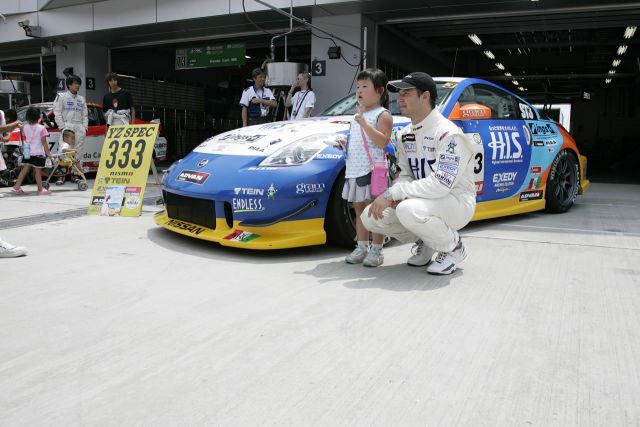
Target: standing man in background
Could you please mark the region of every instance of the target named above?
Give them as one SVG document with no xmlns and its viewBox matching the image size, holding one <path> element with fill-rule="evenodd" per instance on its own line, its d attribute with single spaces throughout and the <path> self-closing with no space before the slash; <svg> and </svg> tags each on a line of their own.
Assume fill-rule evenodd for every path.
<svg viewBox="0 0 640 427">
<path fill-rule="evenodd" d="M 309 73 L 303 72 L 298 74 L 296 81 L 291 87 L 285 102 L 286 108 L 293 107 L 290 118 L 292 120 L 296 120 L 309 117 L 315 105 L 315 94 L 310 86 L 310 77 Z M 298 87 L 300 90 L 294 94 L 294 92 Z"/>
<path fill-rule="evenodd" d="M 78 94 L 81 83 L 81 79 L 77 76 L 71 75 L 66 78 L 67 91 L 57 96 L 54 102 L 54 111 L 55 121 L 61 131 L 72 131 L 75 135 L 75 149 L 79 150 L 83 143 L 88 129 L 88 112 L 86 103 L 84 98 Z"/>
<path fill-rule="evenodd" d="M 54 118 L 57 125 L 61 132 L 62 142 L 66 144 L 71 148 L 77 150 L 76 157 L 80 162 L 80 150 L 84 142 L 85 137 L 88 130 L 88 109 L 84 98 L 78 94 L 81 83 L 80 77 L 73 75 L 69 75 L 66 80 L 67 91 L 57 96 L 54 102 Z M 65 182 L 62 176 L 55 184 L 61 185 Z M 72 175 L 72 179 L 75 183 L 75 175 Z M 60 144 L 61 149 L 65 148 Z"/>
<path fill-rule="evenodd" d="M 240 103 L 242 107 L 242 117 L 243 127 L 259 124 L 268 123 L 269 107 L 276 107 L 277 103 L 271 90 L 265 87 L 266 76 L 264 72 L 261 68 L 255 68 L 252 72 L 252 76 L 254 84 L 243 91 Z"/>
<path fill-rule="evenodd" d="M 105 118 L 108 125 L 126 125 L 135 123 L 135 110 L 133 106 L 132 96 L 129 92 L 119 87 L 118 76 L 115 72 L 110 72 L 105 75 L 105 80 L 109 87 L 109 92 L 103 96 L 103 111 L 105 114 Z"/>
</svg>

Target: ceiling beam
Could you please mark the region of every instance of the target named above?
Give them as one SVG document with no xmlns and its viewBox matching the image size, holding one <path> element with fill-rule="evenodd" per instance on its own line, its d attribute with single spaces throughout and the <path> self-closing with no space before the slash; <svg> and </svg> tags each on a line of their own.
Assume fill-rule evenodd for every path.
<svg viewBox="0 0 640 427">
<path fill-rule="evenodd" d="M 513 11 L 497 11 L 474 13 L 473 12 L 461 14 L 439 15 L 422 16 L 407 18 L 389 18 L 380 22 L 386 24 L 392 24 L 418 22 L 439 22 L 445 20 L 484 19 L 488 19 L 490 23 L 497 18 L 504 17 L 525 17 L 533 15 L 540 19 L 544 15 L 596 12 L 618 11 L 631 10 L 640 8 L 640 2 L 634 2 L 630 3 L 622 3 L 604 4 L 585 6 L 579 6 L 555 8 L 541 8 Z M 415 10 L 414 13 L 419 13 Z"/>
<path fill-rule="evenodd" d="M 514 80 L 536 80 L 553 79 L 551 80 L 559 79 L 563 80 L 586 79 L 603 79 L 610 78 L 615 79 L 631 77 L 637 77 L 638 73 L 618 73 L 614 74 L 602 73 L 595 73 L 589 74 L 585 73 L 583 74 L 549 74 L 527 75 L 515 75 L 508 77 L 503 75 L 499 76 L 487 76 L 479 77 L 480 79 L 489 80 L 505 80 L 509 81 Z"/>
<path fill-rule="evenodd" d="M 477 51 L 481 52 L 487 49 L 496 50 L 502 50 L 522 48 L 541 48 L 564 47 L 600 47 L 619 46 L 620 44 L 633 45 L 640 45 L 640 39 L 632 41 L 619 39 L 620 40 L 598 41 L 591 42 L 587 41 L 567 41 L 532 43 L 527 43 L 493 44 L 489 40 L 481 46 L 473 45 L 474 46 L 456 47 L 444 47 L 439 50 L 445 52 L 460 52 Z"/>
</svg>

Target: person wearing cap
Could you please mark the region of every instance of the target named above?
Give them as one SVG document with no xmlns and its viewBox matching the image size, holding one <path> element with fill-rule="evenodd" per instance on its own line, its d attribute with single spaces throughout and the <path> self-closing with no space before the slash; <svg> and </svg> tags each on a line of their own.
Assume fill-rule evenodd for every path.
<svg viewBox="0 0 640 427">
<path fill-rule="evenodd" d="M 243 127 L 259 124 L 267 123 L 269 111 L 269 107 L 276 107 L 277 103 L 271 90 L 265 87 L 265 83 L 266 77 L 264 71 L 260 68 L 255 68 L 252 72 L 252 76 L 254 84 L 243 91 L 240 103 L 242 107 L 242 117 Z"/>
<path fill-rule="evenodd" d="M 389 91 L 398 92 L 398 102 L 402 114 L 410 118 L 411 124 L 399 131 L 397 137 L 398 160 L 401 172 L 390 188 L 376 199 L 362 214 L 361 218 L 365 227 L 372 232 L 392 236 L 403 242 L 415 242 L 413 256 L 407 261 L 410 266 L 426 266 L 429 274 L 452 274 L 466 255 L 466 251 L 458 232 L 470 221 L 475 211 L 476 201 L 472 156 L 472 143 L 459 127 L 444 117 L 435 107 L 437 89 L 434 81 L 427 73 L 416 72 L 405 76 L 402 80 L 389 83 Z M 437 250 L 437 256 L 432 259 Z"/>
</svg>

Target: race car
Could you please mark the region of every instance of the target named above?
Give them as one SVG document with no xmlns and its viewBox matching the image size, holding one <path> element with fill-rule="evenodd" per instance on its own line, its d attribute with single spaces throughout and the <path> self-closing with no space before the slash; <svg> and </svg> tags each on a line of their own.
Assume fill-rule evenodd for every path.
<svg viewBox="0 0 640 427">
<path fill-rule="evenodd" d="M 88 130 L 83 144 L 80 150 L 79 155 L 82 161 L 82 167 L 85 172 L 94 172 L 98 169 L 102 147 L 106 134 L 106 122 L 101 104 L 91 103 L 87 103 L 88 115 Z M 48 138 L 49 145 L 53 153 L 57 152 L 57 143 L 60 137 L 60 131 L 55 122 L 53 110 L 53 102 L 47 102 L 29 105 L 21 108 L 16 112 L 19 120 L 24 121 L 26 112 L 29 107 L 34 107 L 40 110 L 42 114 L 42 122 L 48 130 L 50 135 Z M 158 161 L 163 161 L 166 159 L 167 141 L 161 129 L 155 143 L 154 158 Z M 10 140 L 7 144 L 8 151 L 12 145 L 16 147 L 20 145 L 20 137 L 17 129 L 12 132 Z M 152 123 L 136 118 L 135 124 L 147 124 Z"/>
<path fill-rule="evenodd" d="M 229 246 L 251 249 L 279 249 L 331 243 L 349 247 L 354 245 L 355 221 L 353 209 L 341 196 L 344 179 L 345 160 L 341 145 L 356 109 L 356 98 L 352 95 L 339 101 L 318 117 L 303 120 L 277 122 L 238 129 L 215 136 L 203 142 L 184 158 L 173 164 L 165 175 L 163 187 L 164 210 L 155 215 L 155 223 L 171 231 Z M 437 78 L 438 99 L 437 107 L 443 115 L 456 123 L 473 142 L 476 186 L 478 204 L 473 221 L 546 209 L 551 212 L 566 212 L 589 184 L 586 177 L 587 159 L 581 155 L 574 140 L 561 125 L 545 118 L 524 99 L 490 82 L 471 78 Z M 393 134 L 410 122 L 407 118 L 400 116 L 394 93 L 392 95 L 390 111 L 394 116 Z"/>
</svg>

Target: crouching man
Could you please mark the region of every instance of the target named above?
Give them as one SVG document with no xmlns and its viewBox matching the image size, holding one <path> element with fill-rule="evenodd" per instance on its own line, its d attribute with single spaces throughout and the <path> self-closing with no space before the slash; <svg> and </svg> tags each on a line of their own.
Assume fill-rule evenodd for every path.
<svg viewBox="0 0 640 427">
<path fill-rule="evenodd" d="M 435 83 L 429 75 L 421 72 L 415 72 L 396 82 L 389 83 L 388 89 L 393 92 L 399 92 L 398 99 L 402 114 L 411 119 L 411 124 L 402 129 L 397 136 L 398 159 L 401 172 L 390 188 L 365 209 L 361 216 L 364 226 L 372 232 L 388 235 L 406 243 L 415 241 L 414 254 L 408 261 L 410 266 L 427 266 L 427 273 L 441 275 L 453 273 L 467 254 L 458 232 L 471 220 L 475 211 L 476 201 L 471 142 L 457 126 L 435 109 L 437 90 Z M 438 255 L 432 260 L 435 251 Z"/>
</svg>

